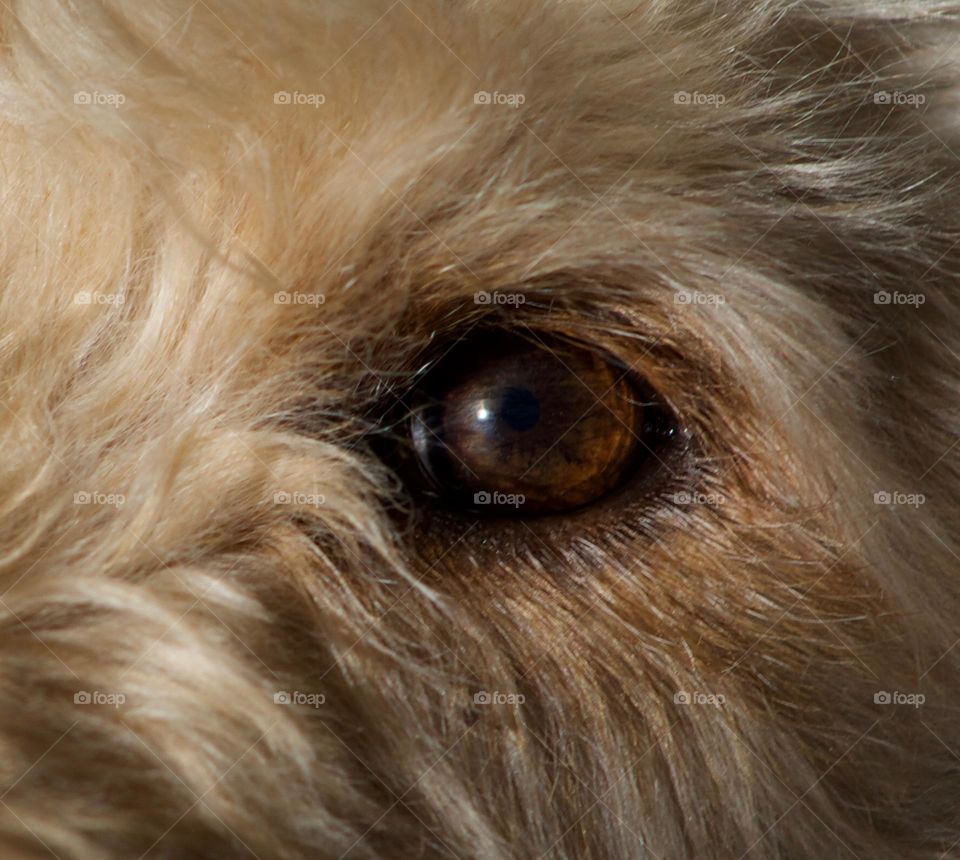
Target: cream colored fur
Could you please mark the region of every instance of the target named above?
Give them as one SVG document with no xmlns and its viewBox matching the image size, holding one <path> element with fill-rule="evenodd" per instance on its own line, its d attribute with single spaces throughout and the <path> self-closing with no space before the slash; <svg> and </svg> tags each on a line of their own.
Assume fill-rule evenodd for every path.
<svg viewBox="0 0 960 860">
<path fill-rule="evenodd" d="M 953 2 L 620 1 L 319 2 L 12 0 L 0 10 L 0 224 L 0 857 L 347 858 L 927 858 L 960 856 L 959 431 L 957 101 L 949 65 L 959 35 Z M 407 383 L 425 346 L 459 337 L 493 311 L 504 327 L 531 324 L 604 347 L 638 368 L 686 422 L 699 453 L 653 503 L 606 501 L 576 516 L 511 524 L 425 519 L 367 444 L 377 407 Z M 521 290 L 528 300 L 518 312 L 475 305 L 476 291 Z M 724 505 L 684 507 L 670 502 L 676 491 L 722 494 Z M 474 706 L 481 690 L 523 695 L 521 706 Z M 875 504 L 878 491 L 924 495 L 919 508 Z M 924 295 L 922 306 L 875 304 L 877 291 Z M 926 696 L 921 707 L 876 704 L 882 691 Z M 679 692 L 724 696 L 723 707 L 677 705 Z M 275 704 L 281 690 L 325 697 L 321 706 Z M 924 95 L 924 106 L 876 103 L 877 92 Z M 476 93 L 523 94 L 523 105 L 476 104 Z M 683 104 L 679 92 L 723 95 L 723 104 Z M 676 300 L 680 292 L 724 297 L 710 307 Z"/>
</svg>

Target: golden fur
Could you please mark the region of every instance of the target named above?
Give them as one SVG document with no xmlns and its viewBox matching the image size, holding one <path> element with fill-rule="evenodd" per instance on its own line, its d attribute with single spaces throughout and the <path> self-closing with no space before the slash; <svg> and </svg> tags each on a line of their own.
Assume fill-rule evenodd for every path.
<svg viewBox="0 0 960 860">
<path fill-rule="evenodd" d="M 529 0 L 318 2 L 10 0 L 2 5 L 0 397 L 0 857 L 349 858 L 960 858 L 958 487 L 958 253 L 955 4 L 936 1 Z M 623 492 L 576 515 L 500 523 L 418 511 L 368 445 L 377 407 L 403 388 L 428 344 L 451 342 L 491 318 L 507 329 L 530 325 L 601 346 L 640 370 L 685 421 L 694 451 L 655 499 Z M 523 293 L 523 306 L 476 305 L 478 290 Z M 717 504 L 677 505 L 677 493 L 713 495 Z"/>
</svg>

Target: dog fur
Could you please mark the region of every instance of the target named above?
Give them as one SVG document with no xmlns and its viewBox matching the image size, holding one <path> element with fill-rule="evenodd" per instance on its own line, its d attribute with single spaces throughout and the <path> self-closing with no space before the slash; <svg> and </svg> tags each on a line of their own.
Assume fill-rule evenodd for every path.
<svg viewBox="0 0 960 860">
<path fill-rule="evenodd" d="M 3 168 L 0 400 L 0 851 L 3 857 L 520 858 L 960 858 L 958 432 L 958 276 L 956 4 L 931 0 L 606 0 L 344 1 L 9 0 L 1 9 L 0 150 Z M 683 422 L 690 447 L 655 492 L 627 489 L 577 514 L 501 522 L 420 509 L 374 452 L 377 418 L 413 378 L 424 353 L 487 324 L 570 336 L 615 355 L 654 385 Z M 477 291 L 522 293 L 522 306 L 477 305 Z M 915 506 L 875 504 L 877 492 L 923 497 Z M 678 492 L 716 497 L 718 504 L 677 505 Z M 923 304 L 878 303 L 877 294 L 923 296 Z M 312 704 L 276 704 L 281 691 L 312 696 Z M 912 696 L 919 706 L 883 704 L 883 693 Z M 877 101 L 893 91 L 923 105 Z M 524 96 L 482 104 L 481 92 Z"/>
</svg>

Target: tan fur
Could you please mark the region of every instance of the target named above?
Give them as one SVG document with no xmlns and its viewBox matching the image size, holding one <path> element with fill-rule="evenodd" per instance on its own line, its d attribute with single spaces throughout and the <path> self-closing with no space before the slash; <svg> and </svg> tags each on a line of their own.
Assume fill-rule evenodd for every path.
<svg viewBox="0 0 960 860">
<path fill-rule="evenodd" d="M 957 6 L 943 2 L 613 2 L 315 2 L 11 2 L 2 6 L 0 305 L 0 857 L 205 857 L 924 858 L 960 856 L 958 684 L 958 254 L 956 98 L 950 70 Z M 443 514 L 422 516 L 368 446 L 371 421 L 408 381 L 428 343 L 452 342 L 491 316 L 508 329 L 531 325 L 604 347 L 639 370 L 666 398 L 692 434 L 693 452 L 655 499 L 622 493 L 573 516 L 500 524 Z M 501 289 L 525 294 L 522 309 L 475 305 L 473 293 Z M 880 90 L 924 95 L 924 107 L 875 104 Z M 925 495 L 919 508 L 874 504 L 879 491 Z M 876 704 L 880 691 L 925 695 L 922 707 Z M 875 304 L 875 292 L 923 294 L 923 306 Z M 321 706 L 274 704 L 279 690 L 325 696 Z M 474 103 L 478 91 L 524 95 L 522 106 Z M 523 696 L 520 705 L 474 705 L 480 690 Z M 676 505 L 678 492 L 716 493 L 722 505 Z M 676 103 L 679 92 L 724 95 L 720 106 Z M 676 704 L 681 692 L 723 696 L 723 706 Z M 276 104 L 276 92 L 323 95 L 323 104 Z M 682 303 L 680 293 L 723 296 L 724 304 Z M 277 292 L 319 298 L 278 303 Z"/>
</svg>

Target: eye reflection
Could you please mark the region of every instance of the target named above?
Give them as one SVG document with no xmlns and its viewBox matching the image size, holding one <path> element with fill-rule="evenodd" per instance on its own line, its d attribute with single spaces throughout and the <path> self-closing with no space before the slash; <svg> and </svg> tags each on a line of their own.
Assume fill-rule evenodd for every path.
<svg viewBox="0 0 960 860">
<path fill-rule="evenodd" d="M 519 516 L 566 511 L 588 504 L 619 486 L 651 458 L 656 463 L 656 451 L 676 428 L 654 394 L 604 354 L 557 340 L 541 343 L 536 339 L 500 333 L 473 339 L 454 348 L 428 376 L 416 394 L 409 422 L 410 437 L 419 467 L 431 493 L 447 504 L 500 515 Z"/>
</svg>

